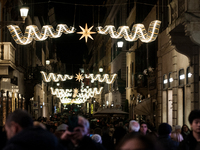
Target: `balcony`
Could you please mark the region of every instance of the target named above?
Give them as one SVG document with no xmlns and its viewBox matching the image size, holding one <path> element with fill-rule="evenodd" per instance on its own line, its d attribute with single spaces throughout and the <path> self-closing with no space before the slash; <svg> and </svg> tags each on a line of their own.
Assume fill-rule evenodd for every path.
<svg viewBox="0 0 200 150">
<path fill-rule="evenodd" d="M 15 52 L 16 48 L 13 46 L 11 42 L 0 42 L 0 75 L 8 75 L 9 73 L 9 68 L 16 69 L 15 62 Z"/>
</svg>

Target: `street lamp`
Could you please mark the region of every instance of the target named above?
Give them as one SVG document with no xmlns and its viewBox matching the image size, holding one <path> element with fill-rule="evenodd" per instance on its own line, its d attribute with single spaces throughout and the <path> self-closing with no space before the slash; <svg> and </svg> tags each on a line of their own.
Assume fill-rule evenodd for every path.
<svg viewBox="0 0 200 150">
<path fill-rule="evenodd" d="M 103 67 L 100 67 L 99 70 L 100 73 L 103 72 Z"/>
<path fill-rule="evenodd" d="M 122 48 L 124 43 L 122 42 L 124 41 L 118 41 L 117 43 L 117 47 L 120 48 Z"/>
<path fill-rule="evenodd" d="M 46 61 L 46 65 L 49 65 L 50 64 L 50 60 L 47 59 Z"/>
<path fill-rule="evenodd" d="M 25 23 L 25 20 L 27 17 L 29 9 L 29 7 L 21 7 L 20 10 L 20 14 L 23 20 L 23 23 Z"/>
</svg>

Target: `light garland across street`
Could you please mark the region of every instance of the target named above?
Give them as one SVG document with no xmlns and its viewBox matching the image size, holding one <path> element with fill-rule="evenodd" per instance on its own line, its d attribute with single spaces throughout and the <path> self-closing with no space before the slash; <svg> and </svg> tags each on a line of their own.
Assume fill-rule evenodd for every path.
<svg viewBox="0 0 200 150">
<path fill-rule="evenodd" d="M 119 39 L 123 37 L 124 35 L 124 39 L 127 41 L 131 41 L 130 42 L 138 40 L 138 37 L 142 42 L 147 43 L 149 43 L 153 41 L 157 38 L 158 35 L 161 22 L 162 21 L 157 20 L 153 21 L 152 21 L 149 26 L 148 32 L 147 33 L 143 24 L 137 24 L 133 25 L 132 30 L 131 32 L 128 26 L 120 26 L 117 31 L 113 25 L 108 25 L 103 28 L 101 26 L 96 28 L 98 33 L 100 34 L 104 34 L 105 35 L 109 34 L 111 38 Z"/>
<path fill-rule="evenodd" d="M 58 24 L 55 32 L 54 28 L 50 25 L 46 25 L 42 27 L 41 32 L 39 30 L 37 26 L 35 25 L 31 25 L 27 26 L 25 30 L 25 34 L 23 36 L 21 29 L 16 25 L 11 25 L 7 26 L 8 30 L 9 30 L 11 35 L 16 43 L 22 45 L 26 45 L 32 42 L 33 39 L 37 41 L 43 41 L 47 39 L 48 37 L 53 38 L 57 38 L 61 36 L 63 34 L 61 33 L 68 34 L 76 32 L 74 27 L 67 28 L 69 27 L 65 24 Z"/>
<path fill-rule="evenodd" d="M 63 103 L 84 103 L 88 99 L 95 96 L 95 95 L 100 94 L 101 94 L 101 93 L 103 89 L 103 87 L 101 87 L 98 91 L 98 88 L 89 88 L 81 89 L 79 94 L 78 92 L 78 90 L 76 87 L 74 90 L 70 89 L 60 89 L 56 88 L 55 91 L 51 86 L 50 90 L 51 88 L 51 93 L 52 95 L 56 95 L 56 97 L 60 98 L 62 104 Z M 73 95 L 72 93 L 73 90 Z M 68 97 L 73 97 L 71 98 Z"/>
<path fill-rule="evenodd" d="M 103 28 L 102 26 L 96 27 L 97 33 L 105 35 L 109 34 L 111 38 L 119 39 L 123 37 L 124 37 L 125 40 L 130 42 L 135 41 L 139 38 L 142 42 L 147 43 L 153 42 L 157 38 L 159 31 L 161 21 L 157 20 L 153 20 L 150 24 L 147 32 L 143 24 L 136 24 L 132 26 L 131 32 L 128 26 L 120 26 L 117 31 L 113 25 L 108 25 Z M 73 27 L 67 28 L 69 27 L 65 24 L 58 24 L 56 30 L 50 25 L 46 25 L 42 27 L 41 32 L 39 30 L 37 26 L 35 25 L 30 25 L 26 27 L 24 35 L 18 25 L 8 25 L 7 27 L 10 32 L 11 35 L 16 43 L 22 45 L 26 45 L 32 42 L 33 39 L 37 41 L 43 41 L 47 39 L 48 37 L 52 38 L 56 38 L 61 37 L 62 33 L 67 34 L 75 33 L 76 29 Z M 93 26 L 88 29 L 86 23 L 86 25 L 85 29 L 80 26 L 82 32 L 77 32 L 77 34 L 82 34 L 82 35 L 80 39 L 82 39 L 84 36 L 87 43 L 87 41 L 88 37 L 92 39 L 93 39 L 91 35 L 89 34 L 93 34 L 96 33 L 89 30 L 91 30 Z"/>
<path fill-rule="evenodd" d="M 72 74 L 71 76 L 66 74 L 65 75 L 57 74 L 57 75 L 53 73 L 49 73 L 47 76 L 46 72 L 42 71 L 39 72 L 41 73 L 43 78 L 45 82 L 50 82 L 51 80 L 55 82 L 64 81 L 68 80 L 72 80 L 73 78 Z"/>
<path fill-rule="evenodd" d="M 117 74 L 114 74 L 110 76 L 107 74 L 102 74 L 104 75 L 99 74 L 93 75 L 95 74 L 88 74 L 90 75 L 85 74 L 85 78 L 82 73 L 81 75 L 80 73 L 78 74 L 76 74 L 76 81 L 78 80 L 79 82 L 83 80 L 84 78 L 89 79 L 91 79 L 92 84 L 95 81 L 104 82 L 108 84 L 112 84 L 115 80 L 117 76 Z M 55 82 L 70 80 L 74 79 L 73 78 L 72 74 L 71 76 L 66 74 L 65 75 L 57 74 L 57 75 L 53 73 L 49 73 L 47 76 L 46 72 L 42 71 L 41 72 L 42 76 L 45 82 L 50 82 L 51 80 Z"/>
</svg>

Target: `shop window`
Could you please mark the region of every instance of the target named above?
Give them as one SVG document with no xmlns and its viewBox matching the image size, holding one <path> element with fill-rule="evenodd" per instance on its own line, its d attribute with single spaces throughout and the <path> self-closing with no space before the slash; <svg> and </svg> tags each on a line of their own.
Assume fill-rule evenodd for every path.
<svg viewBox="0 0 200 150">
<path fill-rule="evenodd" d="M 168 84 L 168 81 L 166 73 L 163 77 L 163 89 L 166 89 Z"/>
<path fill-rule="evenodd" d="M 182 70 L 179 70 L 179 86 L 183 86 L 184 84 L 185 74 L 184 73 L 184 69 L 180 69 Z"/>
</svg>

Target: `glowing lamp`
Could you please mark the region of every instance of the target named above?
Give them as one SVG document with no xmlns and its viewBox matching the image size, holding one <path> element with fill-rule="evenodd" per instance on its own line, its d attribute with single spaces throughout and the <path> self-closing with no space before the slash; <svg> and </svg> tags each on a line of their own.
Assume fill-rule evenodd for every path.
<svg viewBox="0 0 200 150">
<path fill-rule="evenodd" d="M 50 64 L 50 60 L 46 60 L 46 65 L 49 65 Z"/>
<path fill-rule="evenodd" d="M 20 10 L 20 14 L 23 20 L 23 23 L 25 23 L 25 20 L 27 17 L 29 9 L 29 7 L 21 7 Z"/>
<path fill-rule="evenodd" d="M 124 43 L 122 42 L 124 41 L 118 41 L 117 43 L 117 47 L 120 48 L 122 48 Z"/>
<path fill-rule="evenodd" d="M 99 72 L 103 72 L 103 68 L 101 66 L 99 69 Z"/>
</svg>

